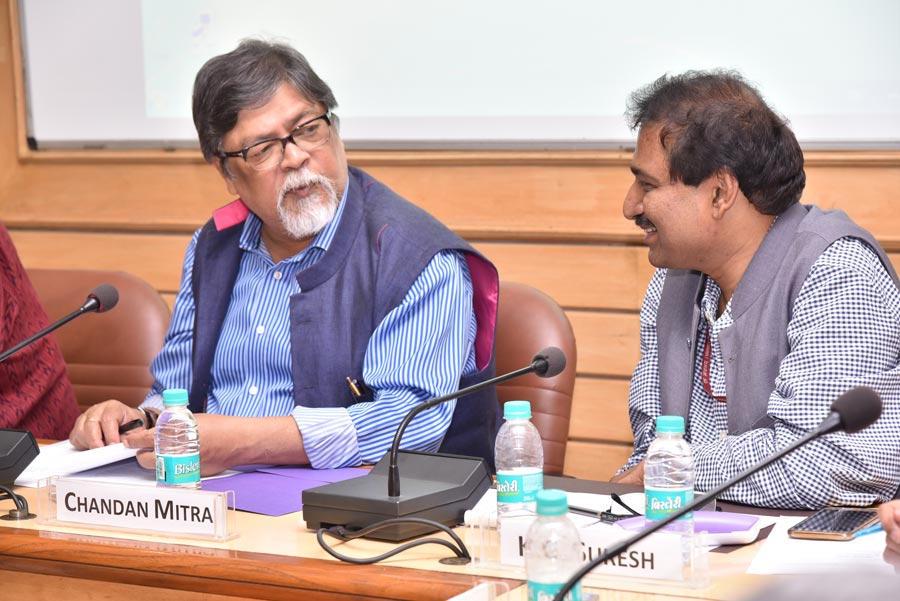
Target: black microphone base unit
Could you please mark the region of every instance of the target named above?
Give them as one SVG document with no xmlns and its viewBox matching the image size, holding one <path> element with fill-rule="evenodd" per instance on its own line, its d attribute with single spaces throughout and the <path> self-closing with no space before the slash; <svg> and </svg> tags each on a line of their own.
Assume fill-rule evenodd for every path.
<svg viewBox="0 0 900 601">
<path fill-rule="evenodd" d="M 305 490 L 302 494 L 303 514 L 307 527 L 314 529 L 341 525 L 354 531 L 391 518 L 425 518 L 451 527 L 462 523 L 465 511 L 473 508 L 492 484 L 492 478 L 486 462 L 481 458 L 454 455 L 401 451 L 398 455 L 398 465 L 402 486 L 401 493 L 397 498 L 387 495 L 390 458 L 390 451 L 374 466 L 369 474 L 356 478 Z M 371 533 L 368 538 L 397 542 L 436 531 L 426 525 L 402 523 L 385 527 Z"/>
<path fill-rule="evenodd" d="M 11 486 L 18 477 L 39 454 L 39 447 L 32 433 L 26 430 L 6 429 L 0 429 L 0 484 Z"/>
</svg>

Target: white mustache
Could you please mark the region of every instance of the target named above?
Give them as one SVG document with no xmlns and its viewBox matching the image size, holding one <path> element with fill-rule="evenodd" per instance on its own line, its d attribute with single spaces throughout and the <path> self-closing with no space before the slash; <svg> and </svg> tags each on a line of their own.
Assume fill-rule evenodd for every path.
<svg viewBox="0 0 900 601">
<path fill-rule="evenodd" d="M 319 184 L 327 186 L 330 182 L 324 176 L 312 172 L 304 168 L 305 169 L 292 171 L 288 174 L 280 190 L 280 197 L 283 198 L 285 194 L 295 189 L 316 184 Z"/>
<path fill-rule="evenodd" d="M 305 168 L 287 173 L 277 200 L 277 208 L 280 220 L 290 235 L 297 239 L 303 239 L 320 232 L 334 216 L 338 202 L 334 186 L 331 181 L 323 175 L 314 173 Z M 293 202 L 286 201 L 286 195 L 292 191 L 316 184 L 321 188 L 314 194 L 304 199 L 297 199 Z"/>
</svg>

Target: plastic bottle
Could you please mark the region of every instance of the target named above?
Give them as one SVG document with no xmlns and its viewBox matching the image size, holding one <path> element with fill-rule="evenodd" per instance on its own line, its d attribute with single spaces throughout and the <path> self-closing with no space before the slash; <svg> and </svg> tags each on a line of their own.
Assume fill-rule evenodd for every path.
<svg viewBox="0 0 900 601">
<path fill-rule="evenodd" d="M 497 472 L 497 499 L 498 521 L 501 527 L 504 518 L 534 515 L 535 509 L 535 494 L 543 488 L 543 448 L 539 432 L 531 421 L 531 410 L 530 401 L 509 401 L 504 404 L 504 423 L 498 431 L 495 444 L 495 461 Z"/>
<path fill-rule="evenodd" d="M 694 465 L 690 446 L 684 439 L 684 418 L 680 416 L 658 416 L 657 421 L 657 437 L 650 445 L 647 453 L 644 471 L 645 499 L 646 497 L 645 516 L 648 520 L 658 520 L 683 507 L 694 499 Z M 675 532 L 682 535 L 685 564 L 689 561 L 691 556 L 693 528 L 693 513 L 690 512 L 666 527 L 667 531 Z"/>
<path fill-rule="evenodd" d="M 164 411 L 160 415 L 156 423 L 155 440 L 157 486 L 164 486 L 195 489 L 200 489 L 200 453 L 198 425 L 194 416 L 188 408 L 188 392 L 183 389 L 170 389 L 163 392 Z"/>
<path fill-rule="evenodd" d="M 550 601 L 582 564 L 583 551 L 578 529 L 568 517 L 567 494 L 561 490 L 547 489 L 538 492 L 536 506 L 537 518 L 527 531 L 525 547 L 525 563 L 527 579 L 527 601 Z M 571 601 L 580 601 L 582 597 L 580 582 L 564 598 Z"/>
</svg>

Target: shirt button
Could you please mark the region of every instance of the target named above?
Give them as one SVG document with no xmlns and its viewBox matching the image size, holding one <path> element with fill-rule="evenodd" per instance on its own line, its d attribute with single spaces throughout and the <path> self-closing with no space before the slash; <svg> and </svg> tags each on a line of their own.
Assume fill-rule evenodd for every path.
<svg viewBox="0 0 900 601">
<path fill-rule="evenodd" d="M 283 275 L 281 271 L 275 271 L 273 274 L 273 278 L 276 280 L 278 280 L 282 279 Z"/>
<path fill-rule="evenodd" d="M 256 386 L 251 386 L 248 391 L 250 395 L 251 395 L 255 396 L 258 392 L 258 387 Z"/>
<path fill-rule="evenodd" d="M 256 327 L 256 333 L 260 335 L 264 333 L 265 331 L 265 330 L 264 326 L 260 325 Z"/>
</svg>

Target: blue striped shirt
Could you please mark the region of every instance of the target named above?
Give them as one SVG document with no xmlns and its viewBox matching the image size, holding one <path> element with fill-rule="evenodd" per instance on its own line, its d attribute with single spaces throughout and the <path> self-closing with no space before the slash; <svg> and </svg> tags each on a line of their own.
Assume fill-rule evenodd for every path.
<svg viewBox="0 0 900 601">
<path fill-rule="evenodd" d="M 790 349 L 782 361 L 772 390 L 759 391 L 769 397 L 767 414 L 775 421 L 771 428 L 757 428 L 738 435 L 727 435 L 728 402 L 717 402 L 702 385 L 703 353 L 696 354 L 687 436 L 694 452 L 696 490 L 710 490 L 732 476 L 762 461 L 806 432 L 805 424 L 816 423 L 828 414 L 832 400 L 850 388 L 864 384 L 880 392 L 884 406 L 881 417 L 874 425 L 856 434 L 833 433 L 812 442 L 723 493 L 722 498 L 752 505 L 803 509 L 834 505 L 867 505 L 892 498 L 900 476 L 900 294 L 877 255 L 862 241 L 843 237 L 829 246 L 815 262 L 794 303 L 787 332 Z M 649 284 L 640 317 L 641 357 L 630 384 L 629 412 L 635 439 L 633 455 L 622 469 L 628 469 L 644 459 L 655 434 L 655 419 L 660 413 L 656 316 L 667 271 L 659 268 Z M 721 316 L 716 316 L 721 290 L 710 277 L 700 304 L 707 318 L 700 320 L 696 341 L 710 336 L 709 383 L 713 395 L 727 398 L 724 361 L 719 343 L 720 333 L 733 325 L 730 298 Z"/>
<path fill-rule="evenodd" d="M 476 331 L 471 277 L 464 257 L 456 251 L 439 252 L 420 274 L 401 303 L 384 318 L 370 337 L 363 365 L 363 380 L 374 392 L 374 402 L 342 407 L 310 408 L 294 405 L 290 349 L 289 297 L 301 291 L 295 275 L 320 260 L 328 250 L 343 214 L 346 192 L 333 219 L 302 252 L 275 265 L 260 237 L 262 222 L 255 214 L 248 215 L 239 243 L 244 252 L 213 360 L 207 407 L 209 413 L 251 417 L 292 415 L 301 433 L 304 447 L 312 467 L 327 468 L 374 463 L 385 453 L 403 416 L 418 402 L 456 390 L 461 377 L 476 372 L 474 344 Z M 185 256 L 181 283 L 165 345 L 150 367 L 156 381 L 144 404 L 161 408 L 161 391 L 167 388 L 189 388 L 191 380 L 192 332 L 195 310 L 192 291 L 192 268 L 199 230 L 194 235 Z M 455 400 L 421 413 L 408 427 L 402 442 L 405 449 L 437 451 L 453 415 Z"/>
</svg>

